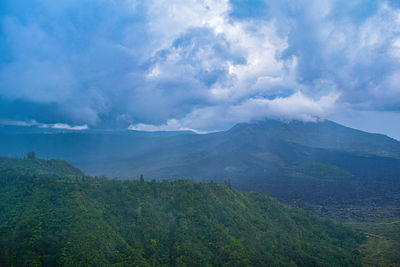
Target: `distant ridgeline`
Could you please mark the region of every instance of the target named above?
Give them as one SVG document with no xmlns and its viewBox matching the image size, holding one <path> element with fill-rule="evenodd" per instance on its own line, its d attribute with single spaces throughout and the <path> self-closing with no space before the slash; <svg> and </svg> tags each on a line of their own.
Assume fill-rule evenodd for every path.
<svg viewBox="0 0 400 267">
<path fill-rule="evenodd" d="M 230 188 L 230 184 L 196 183 L 186 180 L 175 180 L 158 182 L 141 180 L 133 181 L 88 177 L 65 161 L 39 159 L 31 156 L 26 159 L 0 158 L 0 266 L 7 266 L 176 266 L 360 266 L 361 253 L 356 249 L 365 238 L 345 227 L 317 217 L 305 211 L 283 205 L 262 193 L 244 193 Z"/>
<path fill-rule="evenodd" d="M 62 160 L 53 159 L 47 160 L 36 158 L 35 153 L 30 151 L 27 158 L 23 159 L 18 158 L 14 158 L 0 157 L 0 169 L 3 173 L 7 171 L 15 172 L 20 174 L 41 175 L 51 176 L 52 175 L 64 177 L 69 177 L 86 176 L 83 172 L 66 161 Z"/>
</svg>

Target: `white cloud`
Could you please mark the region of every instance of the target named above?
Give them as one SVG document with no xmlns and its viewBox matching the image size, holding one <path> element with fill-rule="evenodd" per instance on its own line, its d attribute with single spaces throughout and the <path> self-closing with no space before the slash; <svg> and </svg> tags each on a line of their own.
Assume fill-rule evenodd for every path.
<svg viewBox="0 0 400 267">
<path fill-rule="evenodd" d="M 72 126 L 68 124 L 64 123 L 58 123 L 52 124 L 40 123 L 34 120 L 25 121 L 7 120 L 0 120 L 0 124 L 7 125 L 20 126 L 27 127 L 36 126 L 40 128 L 64 129 L 67 130 L 86 130 L 90 128 L 85 124 L 86 125 L 76 125 Z"/>
<path fill-rule="evenodd" d="M 71 126 L 67 124 L 63 123 L 57 123 L 50 126 L 50 127 L 54 129 L 58 129 L 75 130 L 87 130 L 88 128 L 89 127 L 85 124 L 86 125 L 81 125 Z"/>
<path fill-rule="evenodd" d="M 180 122 L 178 120 L 174 119 L 169 119 L 165 124 L 159 125 L 145 124 L 143 123 L 133 124 L 128 127 L 129 130 L 144 131 L 150 132 L 165 131 L 192 131 L 198 133 L 202 133 L 202 132 L 189 128 L 182 126 Z"/>
<path fill-rule="evenodd" d="M 256 98 L 247 99 L 237 105 L 219 106 L 211 106 L 192 110 L 191 112 L 181 119 L 169 119 L 166 124 L 159 125 L 143 124 L 141 123 L 132 125 L 128 128 L 132 130 L 157 131 L 170 131 L 191 130 L 197 132 L 202 132 L 223 130 L 228 128 L 239 122 L 246 122 L 268 118 L 287 120 L 317 121 L 329 115 L 334 109 L 335 103 L 339 97 L 339 94 L 333 93 L 327 96 L 324 96 L 317 100 L 314 100 L 298 92 L 286 98 L 278 97 L 274 99 Z"/>
<path fill-rule="evenodd" d="M 296 63 L 295 57 L 284 60 L 278 58 L 288 46 L 286 38 L 282 38 L 277 35 L 274 23 L 266 21 L 232 21 L 228 15 L 230 8 L 229 2 L 223 0 L 203 1 L 176 1 L 158 2 L 150 3 L 151 17 L 150 28 L 155 36 L 153 43 L 154 50 L 153 54 L 164 49 L 168 52 L 168 56 L 157 62 L 154 68 L 150 70 L 148 76 L 152 78 L 166 78 L 188 76 L 195 76 L 202 72 L 219 71 L 223 73 L 205 92 L 212 101 L 236 101 L 257 94 L 262 94 L 277 86 L 296 86 L 294 74 Z M 185 38 L 192 28 L 203 28 L 212 30 L 205 41 L 194 39 L 183 45 L 174 46 L 174 41 Z M 215 45 L 221 45 L 225 51 L 215 51 Z M 243 59 L 236 62 L 234 57 Z M 224 52 L 229 54 L 227 58 Z"/>
<path fill-rule="evenodd" d="M 306 77 L 310 74 L 311 78 L 305 86 L 310 94 L 318 93 L 322 89 L 317 85 L 321 83 L 330 84 L 336 90 L 341 92 L 341 102 L 345 102 L 351 105 L 356 109 L 360 106 L 364 109 L 390 109 L 394 102 L 400 103 L 400 95 L 393 93 L 398 91 L 398 86 L 393 82 L 396 78 L 400 64 L 400 60 L 398 48 L 398 41 L 400 37 L 400 10 L 392 7 L 386 2 L 382 1 L 377 6 L 373 13 L 364 17 L 356 23 L 351 15 L 335 16 L 332 10 L 323 16 L 318 15 L 310 18 L 313 22 L 315 36 L 308 42 L 313 46 L 314 50 L 308 50 L 303 46 L 298 47 L 304 54 L 300 63 L 300 76 Z M 359 2 L 351 7 L 355 9 L 367 8 L 371 3 Z M 340 11 L 343 2 L 333 1 Z M 348 11 L 342 8 L 342 12 Z"/>
<path fill-rule="evenodd" d="M 0 124 L 5 125 L 22 126 L 26 127 L 35 126 L 39 124 L 34 120 L 25 121 L 7 120 L 0 120 Z"/>
<path fill-rule="evenodd" d="M 149 1 L 146 3 L 147 7 L 147 17 L 149 18 L 148 27 L 149 34 L 153 37 L 149 45 L 150 48 L 155 52 L 158 50 L 168 48 L 173 42 L 177 38 L 191 28 L 196 27 L 209 27 L 213 28 L 218 32 L 224 22 L 224 18 L 230 7 L 229 5 L 229 1 L 225 0 L 160 0 L 158 1 Z"/>
</svg>

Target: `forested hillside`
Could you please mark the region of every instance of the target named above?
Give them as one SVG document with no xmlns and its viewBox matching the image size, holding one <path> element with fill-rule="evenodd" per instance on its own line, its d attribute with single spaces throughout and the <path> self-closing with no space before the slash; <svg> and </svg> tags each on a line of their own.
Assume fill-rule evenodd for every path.
<svg viewBox="0 0 400 267">
<path fill-rule="evenodd" d="M 66 161 L 62 160 L 54 159 L 47 160 L 41 159 L 36 157 L 34 152 L 28 152 L 28 158 L 20 159 L 22 158 L 14 158 L 0 157 L 0 170 L 6 171 L 8 170 L 12 170 L 22 174 L 41 175 L 55 175 L 65 177 L 71 177 L 84 176 L 85 174 L 79 169 L 75 167 Z"/>
<path fill-rule="evenodd" d="M 208 183 L 196 183 L 186 180 L 176 180 L 159 182 L 142 180 L 132 181 L 114 180 L 84 176 L 78 172 L 73 176 L 67 169 L 64 176 L 56 166 L 53 174 L 47 167 L 45 175 L 38 162 L 45 166 L 52 165 L 52 161 L 33 159 L 3 159 L 0 174 L 0 265 L 5 266 L 58 266 L 105 266 L 109 265 L 122 266 L 132 265 L 139 266 L 328 266 L 360 266 L 361 256 L 357 248 L 364 238 L 349 229 L 301 210 L 283 205 L 265 195 L 258 193 L 244 193 L 231 188 L 228 181 L 224 184 Z M 30 166 L 30 172 L 20 168 L 21 162 Z"/>
</svg>

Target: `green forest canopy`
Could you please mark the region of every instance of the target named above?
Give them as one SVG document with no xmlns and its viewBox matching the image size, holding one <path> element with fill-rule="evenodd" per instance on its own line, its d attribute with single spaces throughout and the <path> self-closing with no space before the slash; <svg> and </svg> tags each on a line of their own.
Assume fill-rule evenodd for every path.
<svg viewBox="0 0 400 267">
<path fill-rule="evenodd" d="M 0 264 L 4 266 L 10 265 L 21 266 L 59 265 L 70 266 L 90 265 L 95 266 L 105 265 L 124 266 L 128 265 L 143 266 L 339 266 L 360 266 L 361 256 L 357 248 L 364 238 L 345 227 L 315 216 L 302 210 L 288 207 L 263 194 L 257 193 L 244 193 L 230 188 L 229 184 L 195 183 L 187 180 L 157 181 L 126 181 L 87 177 L 64 161 L 32 159 L 12 159 L 0 158 Z"/>
</svg>

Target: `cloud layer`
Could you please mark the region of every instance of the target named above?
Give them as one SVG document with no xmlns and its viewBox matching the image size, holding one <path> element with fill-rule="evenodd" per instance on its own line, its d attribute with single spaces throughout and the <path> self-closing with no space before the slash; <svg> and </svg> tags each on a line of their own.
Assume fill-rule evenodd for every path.
<svg viewBox="0 0 400 267">
<path fill-rule="evenodd" d="M 79 131 L 88 129 L 88 127 L 85 123 L 85 125 L 77 125 L 73 126 L 63 123 L 47 124 L 43 123 L 39 123 L 35 120 L 25 121 L 4 120 L 3 120 L 0 120 L 0 124 L 4 125 L 21 126 L 28 127 L 35 126 L 39 128 L 45 128 L 45 129 L 49 128 L 56 129 L 71 130 L 75 130 Z"/>
<path fill-rule="evenodd" d="M 285 1 L 193 0 L 105 1 L 101 0 L 71 1 L 32 0 L 22 5 L 17 1 L 5 0 L 0 5 L 0 118 L 4 120 L 29 121 L 33 119 L 45 124 L 86 125 L 92 127 L 127 127 L 144 130 L 184 130 L 209 131 L 227 128 L 235 123 L 260 119 L 264 117 L 313 121 L 338 113 L 342 109 L 398 112 L 400 104 L 400 10 L 395 1 Z"/>
</svg>

